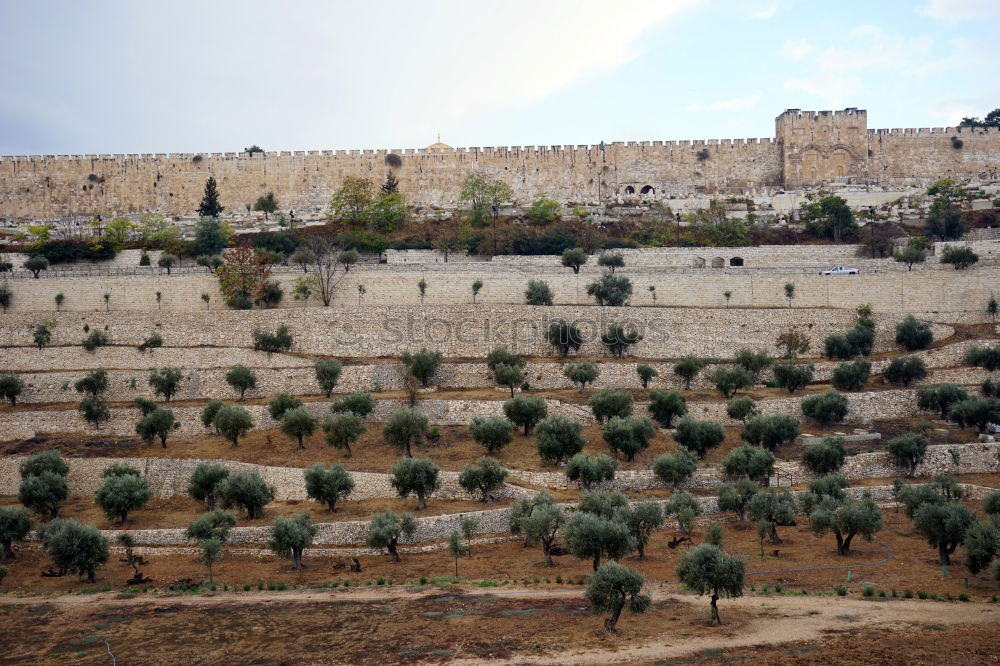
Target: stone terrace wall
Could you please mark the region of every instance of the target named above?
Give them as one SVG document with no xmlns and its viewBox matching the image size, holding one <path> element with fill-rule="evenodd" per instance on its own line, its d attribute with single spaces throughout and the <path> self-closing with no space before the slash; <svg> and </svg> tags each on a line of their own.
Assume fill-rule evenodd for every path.
<svg viewBox="0 0 1000 666">
<path fill-rule="evenodd" d="M 633 282 L 632 306 L 726 307 L 724 292 L 731 292 L 730 307 L 788 308 L 783 286 L 789 281 L 796 285 L 792 306 L 854 309 L 867 302 L 877 311 L 898 313 L 915 311 L 970 312 L 980 318 L 1000 274 L 1000 269 L 985 265 L 958 272 L 945 266 L 929 264 L 909 272 L 902 270 L 867 272 L 853 276 L 820 276 L 816 268 L 786 269 L 764 272 L 741 269 L 665 269 L 654 267 L 631 267 L 621 272 Z M 586 294 L 586 286 L 601 275 L 596 265 L 583 268 L 578 276 L 554 263 L 541 266 L 478 262 L 461 263 L 356 267 L 346 274 L 341 273 L 333 304 L 342 308 L 359 309 L 356 286 L 364 285 L 363 307 L 378 305 L 418 305 L 431 306 L 471 304 L 471 283 L 478 278 L 485 283 L 476 301 L 487 304 L 522 304 L 527 281 L 537 278 L 550 284 L 556 304 L 591 305 L 594 300 Z M 213 312 L 224 308 L 216 279 L 206 272 L 185 274 L 87 277 L 53 277 L 14 279 L 9 282 L 13 293 L 11 311 L 49 313 L 55 309 L 54 298 L 59 292 L 65 295 L 63 310 L 82 312 L 106 310 L 103 294 L 110 294 L 111 310 L 207 311 L 200 295 L 209 293 Z M 274 275 L 286 293 L 285 312 L 304 307 L 291 299 L 292 284 L 302 273 L 291 271 Z M 427 292 L 422 304 L 417 285 L 422 278 L 428 283 Z M 321 304 L 315 297 L 307 303 L 312 310 Z M 155 292 L 162 292 L 162 301 L 157 307 Z M 655 287 L 655 303 L 648 288 Z"/>
<path fill-rule="evenodd" d="M 551 356 L 554 352 L 545 337 L 550 321 L 561 319 L 577 323 L 585 340 L 580 355 L 603 356 L 606 351 L 599 337 L 612 322 L 636 329 L 645 338 L 629 351 L 638 358 L 676 358 L 690 353 L 703 358 L 731 358 L 739 348 L 772 349 L 778 332 L 793 326 L 812 338 L 812 350 L 820 350 L 825 336 L 846 331 L 854 324 L 854 314 L 843 310 L 817 309 L 709 309 L 494 306 L 385 307 L 369 306 L 350 308 L 306 308 L 241 312 L 220 310 L 208 316 L 203 312 L 134 312 L 48 313 L 43 317 L 25 313 L 0 314 L 0 347 L 32 346 L 31 327 L 40 322 L 54 323 L 52 345 L 79 345 L 85 335 L 83 326 L 106 331 L 113 345 L 136 346 L 156 330 L 168 346 L 223 348 L 252 347 L 252 329 L 275 330 L 279 324 L 287 324 L 294 338 L 293 351 L 350 358 L 396 358 L 404 352 L 426 347 L 439 350 L 449 358 L 484 358 L 494 347 L 503 345 L 516 352 L 532 356 Z M 880 350 L 891 349 L 893 316 L 878 319 L 877 343 Z M 136 354 L 134 367 L 151 367 L 161 352 L 176 360 L 162 349 L 141 357 Z M 937 327 L 937 336 L 949 335 L 949 327 Z M 28 369 L 46 367 L 28 359 Z M 228 351 L 222 358 L 238 358 Z M 48 353 L 24 350 L 21 354 Z"/>
</svg>

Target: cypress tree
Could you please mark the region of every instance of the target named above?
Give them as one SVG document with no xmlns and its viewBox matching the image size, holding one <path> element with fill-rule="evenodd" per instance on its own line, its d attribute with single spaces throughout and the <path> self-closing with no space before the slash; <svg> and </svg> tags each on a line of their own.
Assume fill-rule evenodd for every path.
<svg viewBox="0 0 1000 666">
<path fill-rule="evenodd" d="M 199 216 L 216 218 L 224 209 L 220 203 L 216 180 L 211 175 L 205 183 L 204 194 L 198 209 Z"/>
</svg>

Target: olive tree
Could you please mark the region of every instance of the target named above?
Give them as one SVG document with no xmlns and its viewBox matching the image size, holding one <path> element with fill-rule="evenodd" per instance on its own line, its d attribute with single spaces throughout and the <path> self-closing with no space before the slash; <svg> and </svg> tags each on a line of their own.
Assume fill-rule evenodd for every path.
<svg viewBox="0 0 1000 666">
<path fill-rule="evenodd" d="M 962 428 L 971 426 L 977 428 L 980 433 L 984 433 L 990 423 L 1000 422 L 1000 400 L 993 398 L 986 399 L 974 396 L 953 404 L 949 410 L 949 420 L 956 422 Z"/>
<path fill-rule="evenodd" d="M 484 456 L 474 465 L 467 465 L 460 474 L 458 480 L 459 485 L 467 492 L 471 494 L 480 494 L 482 502 L 487 503 L 494 500 L 494 493 L 502 487 L 508 472 L 493 458 Z"/>
<path fill-rule="evenodd" d="M 570 351 L 575 351 L 579 350 L 583 343 L 583 336 L 576 324 L 570 323 L 560 319 L 550 323 L 547 331 L 546 338 L 549 344 L 558 350 L 561 358 L 565 358 Z"/>
<path fill-rule="evenodd" d="M 952 406 L 969 398 L 969 394 L 964 388 L 951 384 L 942 384 L 933 386 L 917 388 L 917 405 L 920 410 L 940 413 L 940 419 L 947 419 Z"/>
<path fill-rule="evenodd" d="M 885 379 L 891 383 L 897 385 L 908 386 L 915 381 L 918 381 L 925 378 L 928 374 L 925 363 L 919 356 L 898 356 L 892 359 L 883 372 Z"/>
<path fill-rule="evenodd" d="M 804 447 L 802 455 L 803 464 L 813 475 L 820 476 L 838 471 L 846 459 L 846 450 L 843 439 L 839 437 L 826 437 L 818 441 L 814 439 Z"/>
<path fill-rule="evenodd" d="M 0 374 L 0 399 L 8 401 L 13 406 L 15 406 L 17 398 L 23 391 L 24 385 L 19 376 L 11 373 Z"/>
<path fill-rule="evenodd" d="M 738 390 L 752 385 L 752 374 L 742 366 L 736 366 L 729 368 L 719 366 L 712 371 L 709 375 L 709 379 L 723 396 L 727 400 L 733 397 Z"/>
<path fill-rule="evenodd" d="M 906 350 L 911 351 L 926 349 L 933 341 L 933 335 L 930 324 L 925 321 L 919 321 L 911 314 L 898 323 L 895 328 L 895 339 L 896 343 Z"/>
<path fill-rule="evenodd" d="M 486 449 L 488 455 L 495 455 L 512 441 L 515 425 L 508 419 L 496 416 L 488 417 L 474 417 L 469 426 L 470 434 L 475 441 Z"/>
<path fill-rule="evenodd" d="M 605 634 L 617 634 L 616 625 L 626 604 L 632 613 L 639 614 L 644 613 L 651 605 L 650 597 L 642 593 L 644 579 L 638 571 L 615 562 L 608 562 L 601 566 L 589 579 L 584 595 L 595 613 L 608 613 L 610 616 L 604 620 Z"/>
<path fill-rule="evenodd" d="M 43 546 L 58 569 L 87 576 L 87 583 L 94 583 L 97 569 L 109 560 L 109 551 L 107 542 L 99 530 L 89 525 L 84 525 L 73 519 L 57 519 L 48 524 L 41 532 Z"/>
<path fill-rule="evenodd" d="M 128 514 L 143 507 L 151 497 L 151 492 L 146 479 L 139 475 L 128 473 L 113 475 L 106 477 L 96 491 L 94 499 L 96 504 L 101 508 L 109 520 L 117 518 L 123 525 L 128 526 Z"/>
<path fill-rule="evenodd" d="M 216 493 L 224 508 L 238 507 L 245 510 L 247 518 L 251 520 L 262 517 L 264 507 L 273 500 L 276 494 L 275 487 L 266 483 L 257 470 L 232 472 L 216 485 Z"/>
<path fill-rule="evenodd" d="M 21 507 L 4 506 L 0 508 L 0 561 L 15 557 L 12 545 L 14 541 L 21 541 L 25 539 L 31 528 L 31 519 L 27 510 Z"/>
<path fill-rule="evenodd" d="M 649 447 L 649 442 L 655 435 L 655 429 L 649 418 L 628 416 L 624 417 L 613 416 L 608 421 L 602 431 L 603 438 L 609 447 L 616 455 L 620 453 L 625 456 L 627 462 L 632 462 L 636 454 Z"/>
<path fill-rule="evenodd" d="M 621 521 L 607 518 L 588 512 L 579 512 L 571 515 L 563 528 L 563 539 L 567 549 L 572 555 L 581 559 L 591 559 L 593 570 L 597 571 L 603 557 L 617 560 L 636 550 L 636 544 L 627 526 Z"/>
<path fill-rule="evenodd" d="M 653 532 L 663 525 L 665 517 L 659 502 L 648 501 L 624 506 L 616 511 L 615 518 L 623 522 L 627 527 L 634 541 L 640 560 L 645 560 L 645 549 Z"/>
<path fill-rule="evenodd" d="M 739 522 L 743 523 L 746 518 L 746 509 L 751 499 L 758 491 L 758 485 L 748 478 L 742 478 L 733 485 L 720 487 L 718 494 L 718 508 L 720 512 L 733 512 Z"/>
<path fill-rule="evenodd" d="M 580 384 L 580 389 L 582 393 L 585 389 L 587 384 L 592 383 L 599 376 L 600 372 L 598 366 L 592 361 L 581 362 L 569 364 L 564 370 L 563 375 L 575 384 Z"/>
<path fill-rule="evenodd" d="M 257 382 L 256 374 L 244 365 L 237 365 L 230 369 L 225 376 L 225 381 L 239 393 L 239 401 L 244 400 L 247 391 L 256 388 Z"/>
<path fill-rule="evenodd" d="M 327 415 L 322 424 L 325 434 L 325 441 L 328 445 L 338 449 L 346 449 L 348 457 L 352 457 L 351 445 L 366 432 L 363 419 L 353 412 L 342 412 Z"/>
<path fill-rule="evenodd" d="M 716 546 L 709 544 L 703 544 L 683 555 L 676 571 L 680 581 L 689 588 L 710 596 L 712 621 L 713 626 L 722 624 L 717 605 L 719 598 L 724 597 L 733 598 L 742 596 L 745 576 L 745 563 L 739 558 L 726 553 Z"/>
<path fill-rule="evenodd" d="M 503 403 L 504 415 L 517 426 L 523 427 L 525 437 L 529 436 L 533 427 L 547 415 L 547 409 L 543 399 L 525 396 L 517 396 Z"/>
<path fill-rule="evenodd" d="M 844 391 L 856 391 L 862 389 L 869 378 L 871 370 L 871 363 L 863 358 L 859 358 L 852 362 L 843 362 L 838 364 L 831 374 L 831 382 L 834 388 Z"/>
<path fill-rule="evenodd" d="M 628 305 L 633 289 L 631 281 L 626 277 L 609 273 L 605 273 L 601 278 L 587 285 L 586 291 L 588 295 L 593 297 L 599 306 L 619 307 Z"/>
<path fill-rule="evenodd" d="M 426 497 L 440 487 L 439 473 L 440 469 L 428 459 L 405 457 L 399 460 L 391 469 L 391 484 L 399 496 L 404 498 L 412 494 L 418 498 L 417 510 L 426 509 Z"/>
<path fill-rule="evenodd" d="M 222 436 L 231 442 L 233 448 L 237 448 L 239 439 L 247 434 L 254 426 L 253 420 L 249 411 L 242 407 L 231 405 L 223 405 L 216 413 L 213 424 Z"/>
<path fill-rule="evenodd" d="M 311 499 L 326 505 L 331 513 L 335 512 L 337 502 L 346 499 L 354 489 L 355 484 L 350 474 L 340 464 L 334 464 L 327 468 L 321 463 L 316 463 L 304 470 L 304 478 L 307 496 Z"/>
<path fill-rule="evenodd" d="M 750 444 L 763 447 L 773 451 L 782 445 L 794 441 L 799 434 L 800 428 L 798 420 L 786 414 L 753 416 L 741 429 L 741 438 Z"/>
<path fill-rule="evenodd" d="M 966 532 L 976 523 L 976 516 L 970 509 L 957 502 L 945 503 L 947 504 L 924 503 L 917 508 L 913 516 L 914 528 L 924 536 L 930 546 L 938 548 L 940 565 L 951 565 L 950 555 L 954 553 L 958 546 L 964 543 Z"/>
<path fill-rule="evenodd" d="M 787 389 L 789 393 L 793 393 L 798 389 L 806 387 L 812 382 L 814 374 L 814 366 L 810 364 L 781 363 L 774 366 L 773 371 L 775 384 L 780 387 Z"/>
<path fill-rule="evenodd" d="M 519 386 L 524 383 L 524 376 L 522 371 L 516 367 L 503 364 L 498 364 L 493 369 L 494 378 L 498 385 L 508 387 L 511 393 L 511 398 L 513 398 L 515 389 Z"/>
<path fill-rule="evenodd" d="M 664 483 L 676 490 L 679 485 L 692 477 L 697 468 L 697 458 L 692 452 L 682 446 L 674 454 L 670 453 L 664 454 L 656 458 L 653 465 L 653 474 Z"/>
<path fill-rule="evenodd" d="M 650 392 L 650 402 L 647 408 L 653 419 L 663 428 L 671 429 L 674 418 L 684 417 L 688 412 L 686 399 L 680 391 L 676 390 L 667 391 L 655 389 Z"/>
<path fill-rule="evenodd" d="M 543 490 L 534 497 L 530 498 L 520 498 L 514 501 L 508 514 L 509 528 L 512 534 L 519 535 L 523 534 L 527 543 L 540 543 L 545 557 L 547 566 L 554 566 L 551 549 L 558 531 L 563 524 L 565 519 L 564 513 L 556 504 L 551 494 Z"/>
<path fill-rule="evenodd" d="M 553 294 L 551 289 L 546 282 L 539 280 L 529 280 L 524 294 L 525 300 L 525 304 L 531 306 L 549 306 L 553 305 Z"/>
<path fill-rule="evenodd" d="M 197 465 L 193 472 L 189 481 L 187 492 L 190 497 L 196 501 L 205 503 L 208 511 L 214 511 L 218 494 L 218 485 L 228 477 L 230 473 L 229 469 L 218 463 L 203 462 Z"/>
<path fill-rule="evenodd" d="M 741 367 L 748 371 L 751 376 L 751 385 L 758 383 L 760 380 L 760 374 L 774 363 L 774 359 L 765 351 L 756 351 L 744 348 L 738 351 L 734 358 L 736 366 Z"/>
<path fill-rule="evenodd" d="M 442 358 L 442 354 L 437 351 L 431 351 L 425 348 L 421 348 L 417 353 L 404 352 L 401 357 L 401 361 L 407 369 L 409 375 L 416 377 L 424 387 L 428 386 L 435 373 L 440 365 Z"/>
<path fill-rule="evenodd" d="M 929 442 L 923 437 L 914 433 L 908 433 L 887 442 L 885 449 L 893 458 L 898 466 L 904 469 L 908 477 L 912 477 L 925 456 Z"/>
<path fill-rule="evenodd" d="M 218 411 L 225 405 L 222 401 L 215 399 L 211 399 L 203 409 L 200 416 L 203 425 L 207 428 L 214 428 L 214 421 Z M 218 432 L 217 428 L 214 429 Z"/>
<path fill-rule="evenodd" d="M 148 380 L 150 386 L 156 395 L 162 395 L 167 403 L 171 397 L 177 393 L 183 376 L 180 368 L 166 367 L 151 370 Z"/>
<path fill-rule="evenodd" d="M 824 393 L 806 398 L 801 401 L 800 407 L 804 415 L 825 427 L 841 421 L 848 415 L 848 404 L 845 396 L 834 390 L 830 390 Z"/>
<path fill-rule="evenodd" d="M 648 389 L 649 382 L 660 374 L 660 373 L 651 366 L 647 364 L 641 364 L 637 366 L 636 371 L 640 379 L 641 385 L 644 390 Z"/>
<path fill-rule="evenodd" d="M 680 359 L 673 367 L 673 373 L 685 381 L 685 389 L 690 390 L 693 379 L 701 372 L 705 365 L 703 361 L 696 357 L 688 355 Z"/>
<path fill-rule="evenodd" d="M 412 457 L 411 447 L 422 443 L 428 428 L 428 420 L 425 414 L 418 410 L 410 408 L 403 408 L 393 413 L 383 428 L 383 437 L 389 445 L 405 453 L 407 457 Z"/>
<path fill-rule="evenodd" d="M 57 518 L 60 505 L 67 499 L 69 494 L 67 481 L 68 467 L 57 451 L 48 451 L 29 458 L 20 467 L 21 480 L 17 497 L 19 502 L 28 509 L 42 516 L 52 519 Z"/>
<path fill-rule="evenodd" d="M 558 414 L 554 414 L 546 417 L 539 422 L 536 427 L 537 448 L 540 457 L 547 462 L 556 463 L 569 458 L 582 450 L 586 442 L 581 433 L 582 427 L 580 423 L 571 418 Z"/>
<path fill-rule="evenodd" d="M 392 511 L 375 515 L 369 524 L 366 542 L 368 546 L 375 548 L 385 548 L 393 561 L 397 563 L 401 561 L 397 548 L 400 538 L 404 536 L 410 538 L 415 534 L 417 525 L 413 515 L 409 513 L 403 513 L 400 517 Z"/>
<path fill-rule="evenodd" d="M 609 269 L 610 274 L 614 274 L 617 268 L 623 268 L 625 265 L 624 257 L 619 253 L 606 253 L 599 255 L 597 262 L 599 266 Z"/>
<path fill-rule="evenodd" d="M 609 324 L 607 331 L 601 335 L 601 341 L 608 350 L 611 355 L 619 358 L 623 358 L 629 347 L 633 346 L 642 340 L 644 337 L 633 328 L 627 330 L 619 324 Z"/>
<path fill-rule="evenodd" d="M 188 539 L 199 541 L 213 539 L 225 544 L 231 531 L 237 524 L 236 517 L 231 513 L 220 510 L 210 510 L 203 513 L 186 528 L 185 534 Z"/>
<path fill-rule="evenodd" d="M 331 413 L 353 413 L 363 420 L 375 410 L 375 401 L 371 394 L 362 392 L 345 395 L 342 399 L 332 402 L 329 409 Z"/>
<path fill-rule="evenodd" d="M 317 426 L 318 420 L 306 407 L 300 406 L 287 411 L 282 418 L 280 428 L 282 433 L 293 440 L 297 440 L 299 450 L 304 449 L 304 438 L 312 435 L 315 431 Z"/>
<path fill-rule="evenodd" d="M 818 507 L 810 516 L 810 524 L 812 531 L 818 535 L 822 535 L 829 531 L 833 533 L 836 539 L 838 555 L 848 555 L 853 538 L 858 535 L 870 541 L 883 525 L 881 508 L 874 502 L 869 492 L 865 492 L 860 500 L 849 499 L 839 502 L 829 499 L 820 502 Z"/>
<path fill-rule="evenodd" d="M 565 469 L 565 473 L 568 480 L 577 483 L 582 489 L 590 490 L 594 484 L 613 480 L 618 467 L 617 462 L 605 454 L 600 454 L 590 457 L 583 453 L 577 453 L 568 462 Z"/>
<path fill-rule="evenodd" d="M 563 251 L 561 259 L 562 266 L 572 268 L 575 275 L 578 274 L 581 266 L 587 263 L 588 257 L 586 252 L 580 248 L 568 248 Z"/>
<path fill-rule="evenodd" d="M 280 422 L 287 411 L 303 406 L 303 402 L 295 396 L 285 392 L 278 392 L 268 403 L 268 412 L 271 418 Z"/>
<path fill-rule="evenodd" d="M 144 441 L 150 442 L 155 438 L 159 438 L 162 448 L 167 448 L 166 442 L 170 432 L 179 429 L 180 424 L 176 419 L 172 410 L 157 407 L 144 415 L 136 424 L 135 431 Z"/>
<path fill-rule="evenodd" d="M 780 525 L 786 526 L 792 524 L 798 512 L 798 507 L 795 497 L 786 490 L 779 492 L 772 489 L 757 492 L 747 504 L 747 513 L 754 522 L 766 522 L 769 526 L 768 533 L 772 544 L 777 545 L 783 543 L 777 532 L 776 527 Z"/>
<path fill-rule="evenodd" d="M 675 492 L 668 503 L 664 507 L 666 515 L 673 515 L 677 522 L 679 528 L 683 535 L 690 537 L 693 529 L 695 520 L 701 513 L 701 505 L 694 496 L 687 492 Z"/>
<path fill-rule="evenodd" d="M 317 381 L 325 397 L 329 398 L 340 379 L 342 372 L 342 364 L 336 360 L 316 360 L 314 368 Z"/>
<path fill-rule="evenodd" d="M 593 414 L 598 423 L 602 424 L 614 417 L 625 418 L 631 415 L 633 400 L 631 393 L 623 390 L 616 390 L 604 389 L 596 393 L 588 400 L 588 404 L 591 408 Z"/>
<path fill-rule="evenodd" d="M 318 531 L 318 527 L 314 525 L 308 512 L 302 512 L 291 518 L 278 517 L 272 526 L 268 546 L 273 552 L 279 556 L 292 559 L 294 569 L 299 570 L 303 568 L 302 558 L 304 550 L 310 546 Z"/>
<path fill-rule="evenodd" d="M 709 450 L 718 446 L 725 440 L 725 434 L 721 425 L 710 421 L 700 421 L 686 415 L 679 422 L 673 436 L 678 443 L 696 454 L 699 458 L 703 458 Z"/>
</svg>

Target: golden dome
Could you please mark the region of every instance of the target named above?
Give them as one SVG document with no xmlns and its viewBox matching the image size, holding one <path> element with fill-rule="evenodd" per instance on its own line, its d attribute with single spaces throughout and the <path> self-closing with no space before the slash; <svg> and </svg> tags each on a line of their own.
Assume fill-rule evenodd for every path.
<svg viewBox="0 0 1000 666">
<path fill-rule="evenodd" d="M 424 152 L 433 153 L 441 153 L 450 152 L 454 151 L 454 148 L 446 144 L 441 142 L 440 138 L 440 134 L 438 134 L 436 142 L 428 146 L 424 150 Z"/>
</svg>

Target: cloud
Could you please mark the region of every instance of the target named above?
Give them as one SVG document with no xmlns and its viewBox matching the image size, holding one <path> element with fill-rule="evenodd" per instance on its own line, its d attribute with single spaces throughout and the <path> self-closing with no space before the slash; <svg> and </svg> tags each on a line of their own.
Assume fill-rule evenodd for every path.
<svg viewBox="0 0 1000 666">
<path fill-rule="evenodd" d="M 750 18 L 761 20 L 768 20 L 774 17 L 778 13 L 782 3 L 778 0 L 773 0 L 769 2 L 761 2 L 761 1 L 749 3 L 747 8 Z"/>
<path fill-rule="evenodd" d="M 845 45 L 825 48 L 816 56 L 812 75 L 788 79 L 783 86 L 790 90 L 797 90 L 819 98 L 826 104 L 833 106 L 856 101 L 856 96 L 866 89 L 866 78 L 891 76 L 895 78 L 927 73 L 936 67 L 936 60 L 931 56 L 932 40 L 925 36 L 905 37 L 888 34 L 881 27 L 866 24 L 857 26 L 848 32 Z"/>
<path fill-rule="evenodd" d="M 761 93 L 755 93 L 745 97 L 731 98 L 705 104 L 691 104 L 686 107 L 687 110 L 692 112 L 707 111 L 714 112 L 740 110 L 746 110 L 755 107 L 762 97 Z"/>
<path fill-rule="evenodd" d="M 930 0 L 917 11 L 925 17 L 951 24 L 967 20 L 980 19 L 1000 15 L 1000 4 L 995 0 Z"/>
<path fill-rule="evenodd" d="M 798 40 L 786 40 L 782 45 L 778 52 L 780 56 L 789 60 L 797 62 L 809 55 L 815 50 L 811 43 L 807 40 L 803 38 Z"/>
</svg>

